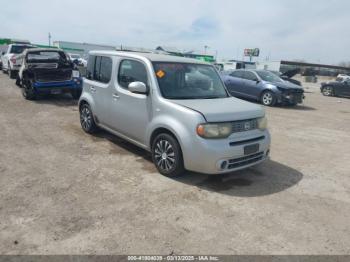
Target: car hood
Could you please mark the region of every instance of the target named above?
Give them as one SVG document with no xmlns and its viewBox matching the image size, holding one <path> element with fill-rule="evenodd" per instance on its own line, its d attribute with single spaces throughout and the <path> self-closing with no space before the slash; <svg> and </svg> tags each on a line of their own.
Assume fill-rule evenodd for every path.
<svg viewBox="0 0 350 262">
<path fill-rule="evenodd" d="M 194 110 L 203 114 L 208 122 L 224 122 L 242 120 L 258 118 L 263 117 L 265 113 L 261 106 L 232 97 L 227 98 L 213 99 L 204 99 L 182 100 L 173 100 L 172 102 L 190 109 Z"/>
<path fill-rule="evenodd" d="M 285 76 L 286 77 L 291 78 L 300 72 L 300 69 L 291 69 L 293 70 L 289 70 L 281 74 L 281 76 Z"/>
<path fill-rule="evenodd" d="M 321 86 L 327 85 L 331 85 L 336 86 L 344 84 L 342 83 L 344 82 L 336 81 L 329 81 L 327 82 L 323 82 L 322 81 Z"/>
<path fill-rule="evenodd" d="M 266 82 L 280 88 L 285 89 L 295 89 L 293 90 L 298 89 L 303 90 L 303 88 L 297 85 L 287 81 L 283 81 L 285 82 L 278 82 L 274 83 Z"/>
</svg>

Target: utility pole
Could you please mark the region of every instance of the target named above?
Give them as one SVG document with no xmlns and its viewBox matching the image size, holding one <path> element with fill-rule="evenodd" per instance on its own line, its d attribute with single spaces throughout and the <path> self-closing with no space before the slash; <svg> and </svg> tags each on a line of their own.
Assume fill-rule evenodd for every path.
<svg viewBox="0 0 350 262">
<path fill-rule="evenodd" d="M 205 45 L 204 47 L 205 53 L 204 51 L 205 56 L 207 53 L 207 49 L 209 49 L 209 46 Z"/>
<path fill-rule="evenodd" d="M 50 31 L 48 34 L 49 46 L 51 46 L 51 36 Z"/>
</svg>

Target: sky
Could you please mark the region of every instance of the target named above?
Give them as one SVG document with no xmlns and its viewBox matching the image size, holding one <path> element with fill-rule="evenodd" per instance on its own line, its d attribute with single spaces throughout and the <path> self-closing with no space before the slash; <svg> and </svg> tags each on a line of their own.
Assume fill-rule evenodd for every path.
<svg viewBox="0 0 350 262">
<path fill-rule="evenodd" d="M 67 0 L 56 1 L 38 0 L 14 0 L 10 1 L 0 0 L 1 11 L 0 22 L 0 37 L 27 39 L 35 43 L 48 44 L 48 31 L 52 36 L 52 40 L 73 41 L 120 46 L 124 45 L 136 47 L 153 48 L 160 46 L 168 46 L 204 52 L 204 46 L 209 46 L 207 53 L 218 54 L 218 59 L 242 59 L 244 48 L 261 48 L 259 60 L 303 60 L 309 62 L 336 64 L 345 61 L 350 61 L 350 0 L 344 0 L 186 0 Z"/>
</svg>

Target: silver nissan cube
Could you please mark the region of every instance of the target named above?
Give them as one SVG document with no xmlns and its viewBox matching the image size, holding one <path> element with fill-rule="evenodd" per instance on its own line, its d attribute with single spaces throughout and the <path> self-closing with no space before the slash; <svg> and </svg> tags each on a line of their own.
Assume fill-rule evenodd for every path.
<svg viewBox="0 0 350 262">
<path fill-rule="evenodd" d="M 261 163 L 269 157 L 270 135 L 267 129 L 267 123 L 264 110 L 259 106 L 230 96 L 214 66 L 198 60 L 166 55 L 107 51 L 91 51 L 89 55 L 86 77 L 83 82 L 83 91 L 79 101 L 80 122 L 84 131 L 88 133 L 96 132 L 100 127 L 150 152 L 154 163 L 160 173 L 167 176 L 177 176 L 188 170 L 208 174 L 222 174 L 246 168 Z"/>
</svg>

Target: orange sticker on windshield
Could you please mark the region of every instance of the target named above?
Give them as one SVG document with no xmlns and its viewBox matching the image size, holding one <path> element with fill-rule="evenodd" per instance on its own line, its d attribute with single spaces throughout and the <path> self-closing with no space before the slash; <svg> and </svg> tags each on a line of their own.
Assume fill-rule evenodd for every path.
<svg viewBox="0 0 350 262">
<path fill-rule="evenodd" d="M 156 74 L 158 78 L 163 78 L 165 76 L 165 72 L 161 70 L 158 70 Z"/>
</svg>

